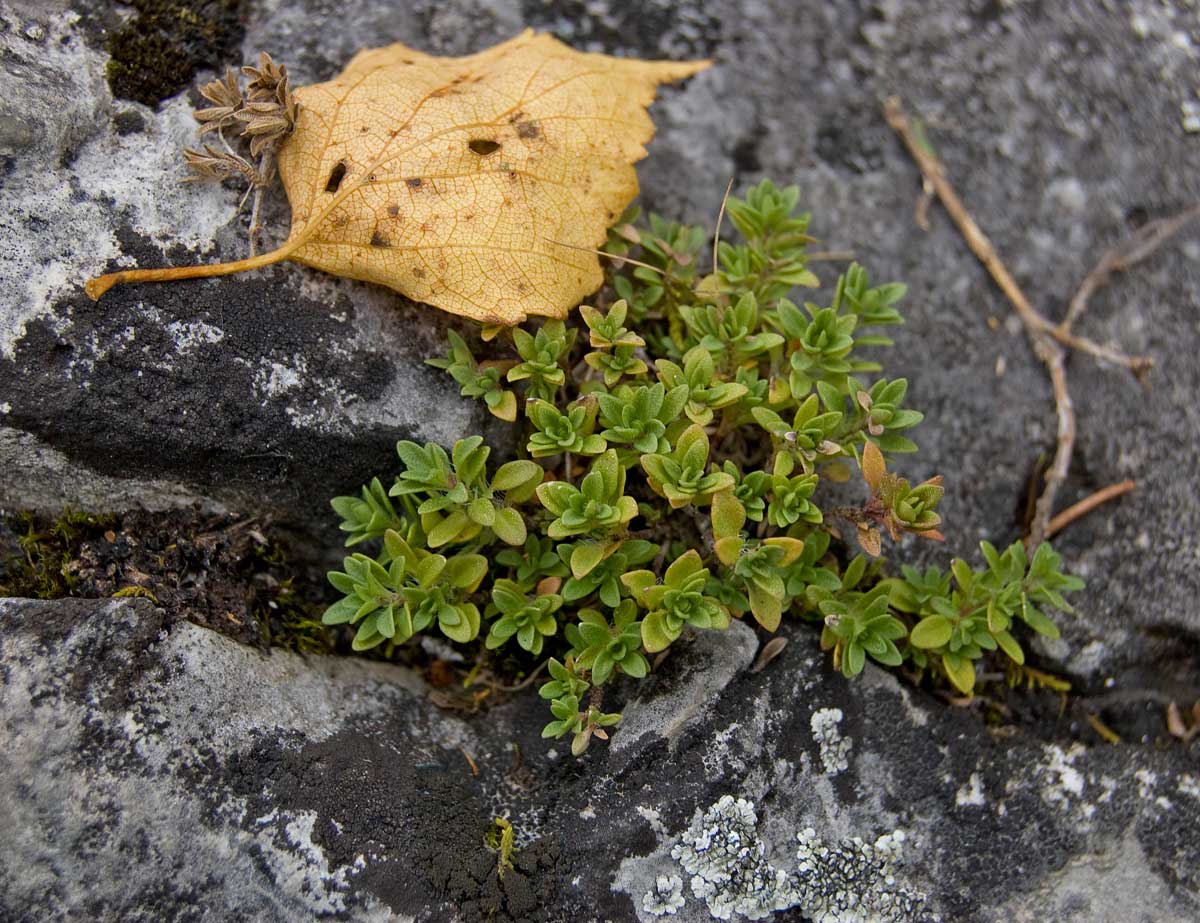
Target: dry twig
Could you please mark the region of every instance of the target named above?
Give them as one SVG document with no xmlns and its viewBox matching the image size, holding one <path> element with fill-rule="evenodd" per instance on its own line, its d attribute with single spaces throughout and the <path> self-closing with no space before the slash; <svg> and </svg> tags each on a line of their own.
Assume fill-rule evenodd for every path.
<svg viewBox="0 0 1200 923">
<path fill-rule="evenodd" d="M 1056 454 L 1045 476 L 1043 491 L 1038 500 L 1026 544 L 1032 549 L 1053 533 L 1050 526 L 1056 496 L 1068 473 L 1076 435 L 1076 417 L 1067 384 L 1064 346 L 1082 351 L 1100 359 L 1127 367 L 1140 377 L 1153 363 L 1149 357 L 1128 356 L 1072 333 L 1071 326 L 1084 310 L 1091 295 L 1114 274 L 1149 256 L 1157 247 L 1200 215 L 1199 205 L 1175 217 L 1147 225 L 1126 244 L 1109 251 L 1085 279 L 1061 324 L 1053 324 L 1034 308 L 1002 262 L 993 245 L 974 220 L 946 178 L 944 168 L 918 128 L 912 125 L 896 96 L 885 101 L 884 116 L 903 141 L 921 171 L 926 188 L 931 185 L 972 251 L 987 269 L 1021 318 L 1036 356 L 1046 366 L 1051 379 L 1057 411 Z M 1102 491 L 1087 500 L 1084 510 L 1073 507 L 1064 513 L 1058 528 L 1099 504 L 1132 488 L 1126 487 L 1118 491 Z"/>
<path fill-rule="evenodd" d="M 1190 222 L 1200 219 L 1200 204 L 1196 204 L 1174 216 L 1149 222 L 1138 229 L 1130 238 L 1107 251 L 1083 281 L 1069 305 L 1064 319 L 1055 329 L 1063 333 L 1069 333 L 1072 326 L 1086 310 L 1090 298 L 1095 292 L 1109 282 L 1112 276 L 1128 269 L 1147 258 L 1171 237 L 1185 228 Z"/>
<path fill-rule="evenodd" d="M 1046 474 L 1044 490 L 1037 503 L 1027 543 L 1033 548 L 1043 540 L 1058 489 L 1065 479 L 1073 450 L 1076 432 L 1076 418 L 1066 381 L 1064 349 L 1046 332 L 1049 324 L 1032 306 L 999 257 L 994 247 L 973 219 L 947 180 L 941 162 L 927 145 L 921 144 L 897 98 L 887 99 L 884 110 L 886 119 L 902 139 L 924 176 L 932 185 L 969 246 L 1013 305 L 1024 324 L 1035 353 L 1050 372 L 1057 410 L 1057 446 L 1054 460 Z"/>
<path fill-rule="evenodd" d="M 1045 535 L 1047 539 L 1063 529 L 1068 525 L 1108 501 L 1131 491 L 1137 487 L 1136 482 L 1127 479 L 1097 491 L 1053 517 L 1047 525 Z"/>
</svg>

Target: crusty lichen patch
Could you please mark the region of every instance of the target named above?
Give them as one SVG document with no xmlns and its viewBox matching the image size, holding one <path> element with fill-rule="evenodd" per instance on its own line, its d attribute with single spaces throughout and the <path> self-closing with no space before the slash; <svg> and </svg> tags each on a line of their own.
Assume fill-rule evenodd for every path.
<svg viewBox="0 0 1200 923">
<path fill-rule="evenodd" d="M 759 829 L 759 818 L 753 802 L 726 794 L 704 812 L 697 811 L 689 827 L 670 848 L 670 854 L 685 874 L 691 895 L 703 902 L 713 920 L 764 920 L 781 911 L 798 907 L 806 918 L 822 923 L 933 923 L 937 918 L 928 907 L 925 895 L 898 882 L 896 871 L 907 836 L 900 830 L 879 837 L 871 844 L 855 836 L 832 844 L 823 840 L 811 826 L 796 833 L 795 862 L 784 868 L 771 863 Z M 652 887 L 642 895 L 641 908 L 649 917 L 673 916 L 686 906 L 683 878 L 676 874 L 657 874 Z"/>
</svg>

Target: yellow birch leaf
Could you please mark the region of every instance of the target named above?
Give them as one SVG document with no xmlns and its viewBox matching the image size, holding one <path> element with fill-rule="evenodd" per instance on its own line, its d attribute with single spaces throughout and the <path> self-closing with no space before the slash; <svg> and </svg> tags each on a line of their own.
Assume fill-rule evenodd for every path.
<svg viewBox="0 0 1200 923">
<path fill-rule="evenodd" d="M 446 58 L 428 55 L 399 44 L 360 52 L 335 80 L 295 90 L 300 108 L 294 131 L 278 152 L 278 167 L 293 210 L 289 239 L 276 251 L 229 263 L 162 270 L 127 270 L 92 279 L 86 289 L 95 300 L 116 283 L 230 274 L 290 259 L 339 275 L 384 284 L 414 299 L 487 324 L 513 325 L 532 315 L 563 317 L 603 282 L 596 249 L 638 190 L 634 166 L 655 130 L 646 110 L 661 83 L 680 80 L 706 68 L 709 62 L 643 61 L 575 51 L 547 34 L 526 33 L 470 57 Z"/>
</svg>

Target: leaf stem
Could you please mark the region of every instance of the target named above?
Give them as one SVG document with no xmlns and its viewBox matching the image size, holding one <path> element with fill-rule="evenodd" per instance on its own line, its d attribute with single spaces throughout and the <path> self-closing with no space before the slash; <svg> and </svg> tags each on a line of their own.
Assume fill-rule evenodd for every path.
<svg viewBox="0 0 1200 923">
<path fill-rule="evenodd" d="M 115 285 L 133 282 L 170 281 L 174 280 L 229 275 L 264 267 L 287 259 L 294 248 L 287 244 L 273 251 L 244 259 L 222 263 L 163 268 L 122 270 L 90 279 L 85 285 L 86 292 L 93 301 L 97 301 Z"/>
</svg>

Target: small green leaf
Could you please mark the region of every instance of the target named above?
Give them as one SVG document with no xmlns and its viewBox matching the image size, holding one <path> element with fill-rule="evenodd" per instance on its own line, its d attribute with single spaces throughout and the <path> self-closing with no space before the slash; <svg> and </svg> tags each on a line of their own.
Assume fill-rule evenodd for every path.
<svg viewBox="0 0 1200 923">
<path fill-rule="evenodd" d="M 975 681 L 975 670 L 973 661 L 969 658 L 954 654 L 943 654 L 943 664 L 950 680 L 960 691 L 967 695 L 972 695 Z"/>
<path fill-rule="evenodd" d="M 642 621 L 641 634 L 644 646 L 648 652 L 655 653 L 666 649 L 672 642 L 678 638 L 680 631 L 672 631 L 667 624 L 664 613 L 660 610 L 653 611 Z"/>
<path fill-rule="evenodd" d="M 428 532 L 427 539 L 429 547 L 434 548 L 444 545 L 454 540 L 468 524 L 468 517 L 466 513 L 459 510 L 448 515 Z"/>
<path fill-rule="evenodd" d="M 1007 631 L 997 631 L 994 636 L 996 641 L 1002 650 L 1017 664 L 1024 664 L 1025 659 L 1022 648 L 1013 636 Z"/>
<path fill-rule="evenodd" d="M 947 617 L 940 615 L 930 615 L 920 621 L 913 629 L 910 635 L 910 643 L 918 648 L 929 649 L 941 647 L 948 643 L 953 633 L 953 624 Z"/>
<path fill-rule="evenodd" d="M 491 501 L 481 497 L 471 501 L 468 506 L 467 513 L 471 520 L 480 525 L 486 527 L 492 526 L 495 520 L 496 510 Z"/>
<path fill-rule="evenodd" d="M 580 542 L 574 546 L 570 560 L 570 565 L 573 576 L 577 579 L 581 579 L 595 568 L 603 559 L 606 548 L 604 544 L 596 542 Z"/>
<path fill-rule="evenodd" d="M 527 537 L 527 532 L 523 517 L 517 510 L 507 507 L 503 507 L 495 510 L 495 517 L 491 527 L 493 531 L 499 539 L 509 545 L 518 546 L 523 545 Z"/>
</svg>

